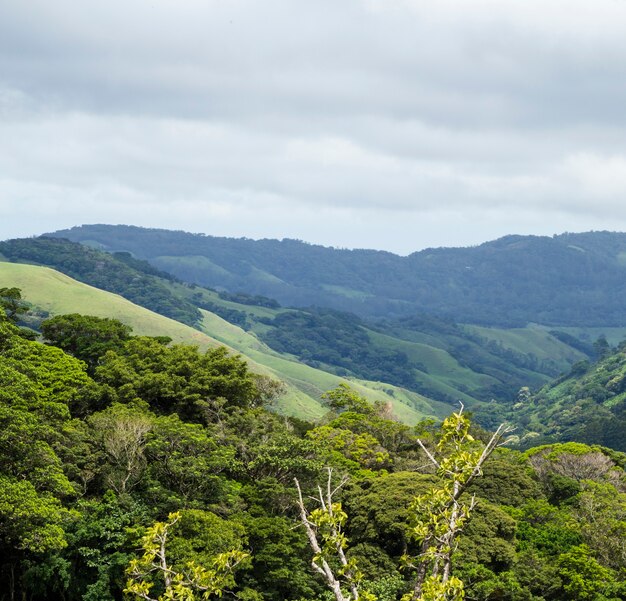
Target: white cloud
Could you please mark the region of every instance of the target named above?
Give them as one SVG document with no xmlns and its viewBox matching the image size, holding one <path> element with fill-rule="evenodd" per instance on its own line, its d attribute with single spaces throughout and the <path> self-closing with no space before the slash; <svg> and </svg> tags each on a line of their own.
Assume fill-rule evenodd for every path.
<svg viewBox="0 0 626 601">
<path fill-rule="evenodd" d="M 409 251 L 428 245 L 475 243 L 504 233 L 553 233 L 567 229 L 626 228 L 626 210 L 622 207 L 626 184 L 626 76 L 626 3 L 608 0 L 590 3 L 579 0 L 355 0 L 296 3 L 285 0 L 189 0 L 181 4 L 165 0 L 96 3 L 73 0 L 15 2 L 0 0 L 0 238 L 95 221 L 179 228 L 221 235 L 295 237 L 342 246 L 369 246 Z"/>
</svg>

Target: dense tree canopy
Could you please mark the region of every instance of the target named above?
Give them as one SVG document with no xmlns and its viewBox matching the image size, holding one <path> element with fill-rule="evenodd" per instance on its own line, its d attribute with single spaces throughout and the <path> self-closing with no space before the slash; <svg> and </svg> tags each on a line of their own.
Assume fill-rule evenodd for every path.
<svg viewBox="0 0 626 601">
<path fill-rule="evenodd" d="M 206 583 L 224 583 L 223 598 L 250 601 L 326 601 L 324 583 L 310 567 L 311 555 L 304 530 L 298 526 L 297 494 L 293 484 L 296 477 L 306 498 L 313 493 L 329 467 L 350 479 L 338 494 L 346 515 L 341 528 L 350 545 L 347 560 L 359 563 L 363 586 L 381 601 L 396 601 L 413 589 L 414 572 L 400 569 L 401 557 L 419 552 L 415 530 L 429 513 L 419 510 L 440 476 L 428 458 L 452 456 L 438 425 L 430 422 L 410 427 L 391 420 L 386 406 L 372 406 L 345 386 L 327 394 L 328 414 L 314 425 L 272 413 L 262 405 L 268 395 L 242 359 L 221 348 L 202 353 L 197 348 L 136 336 L 118 325 L 76 316 L 56 320 L 64 326 L 58 340 L 72 355 L 53 345 L 27 340 L 0 310 L 0 600 L 122 601 L 124 590 L 152 582 L 148 595 L 166 595 L 166 584 L 151 571 L 151 548 L 159 532 L 169 528 L 166 546 L 167 565 L 196 596 L 211 591 Z M 626 532 L 626 490 L 623 455 L 603 447 L 565 444 L 543 446 L 527 452 L 499 449 L 460 500 L 475 504 L 452 559 L 452 575 L 464 582 L 467 599 L 525 601 L 606 601 L 626 598 L 624 539 Z M 235 570 L 221 570 L 214 560 L 229 551 L 246 554 Z M 101 346 L 85 334 L 104 326 Z M 489 439 L 481 429 L 466 432 L 477 440 Z M 169 514 L 181 516 L 170 527 Z"/>
</svg>

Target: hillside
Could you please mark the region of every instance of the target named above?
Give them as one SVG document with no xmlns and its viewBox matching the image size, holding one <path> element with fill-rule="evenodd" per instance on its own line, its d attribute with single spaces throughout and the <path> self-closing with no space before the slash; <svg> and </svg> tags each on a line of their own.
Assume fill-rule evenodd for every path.
<svg viewBox="0 0 626 601">
<path fill-rule="evenodd" d="M 533 448 L 525 452 L 494 447 L 501 439 L 473 426 L 465 414 L 455 412 L 439 427 L 430 421 L 411 427 L 391 419 L 385 406 L 372 406 L 347 386 L 331 391 L 326 419 L 316 424 L 282 416 L 264 407 L 264 391 L 241 357 L 226 355 L 220 347 L 203 354 L 191 346 L 167 346 L 162 340 L 126 335 L 108 339 L 96 369 L 86 372 L 86 364 L 51 344 L 32 341 L 12 321 L 15 313 L 0 311 L 0 599 L 39 601 L 114 601 L 130 596 L 150 600 L 210 597 L 234 601 L 327 601 L 330 596 L 314 568 L 320 539 L 334 571 L 335 545 L 318 525 L 331 524 L 356 571 L 362 599 L 393 601 L 410 597 L 424 570 L 404 569 L 408 560 L 429 568 L 433 554 L 451 556 L 457 597 L 485 601 L 615 601 L 626 598 L 623 543 L 625 523 L 624 453 L 574 442 Z M 54 341 L 61 344 L 108 330 L 92 320 L 64 320 L 69 329 Z M 75 284 L 40 267 L 12 265 L 7 272 L 33 282 L 59 281 L 70 291 Z M 315 503 L 315 491 L 327 481 L 327 496 L 320 509 Z M 462 533 L 456 513 L 447 511 L 452 497 L 462 511 Z M 469 483 L 468 492 L 457 500 L 451 493 Z"/>
<path fill-rule="evenodd" d="M 316 305 L 352 312 L 364 316 L 403 316 L 424 312 L 449 318 L 456 322 L 490 326 L 525 327 L 529 322 L 562 327 L 625 326 L 626 234 L 603 232 L 564 234 L 555 237 L 509 236 L 471 248 L 446 248 L 428 249 L 403 257 L 382 251 L 327 248 L 294 240 L 261 240 L 222 238 L 175 231 L 148 229 L 128 226 L 85 225 L 49 234 L 111 251 L 126 251 L 185 281 L 209 287 L 264 295 L 276 299 L 283 304 L 302 307 Z"/>
<path fill-rule="evenodd" d="M 41 239 L 17 239 L 0 243 L 0 255 L 11 261 L 45 265 L 50 266 L 74 278 L 101 289 L 120 294 L 133 302 L 166 316 L 193 326 L 200 318 L 199 310 L 190 303 L 173 295 L 167 284 L 175 280 L 170 274 L 156 270 L 146 262 L 135 259 L 127 253 L 105 253 L 94 251 L 86 246 L 61 240 Z"/>
<path fill-rule="evenodd" d="M 320 380 L 315 374 L 326 372 L 323 385 L 317 386 L 312 394 L 316 399 L 327 388 L 328 378 L 348 378 L 389 384 L 407 391 L 422 406 L 424 397 L 452 405 L 461 401 L 477 410 L 481 423 L 492 425 L 501 415 L 493 401 L 506 404 L 514 401 L 520 387 L 539 387 L 580 360 L 593 357 L 593 345 L 580 339 L 585 336 L 584 329 L 575 334 L 532 327 L 509 329 L 462 326 L 448 319 L 425 314 L 386 320 L 365 320 L 353 314 L 322 308 L 296 309 L 283 308 L 275 300 L 262 296 L 211 290 L 183 283 L 126 253 L 116 252 L 112 255 L 64 239 L 40 238 L 0 242 L 0 250 L 9 260 L 48 265 L 82 281 L 118 293 L 132 301 L 166 315 L 175 315 L 198 328 L 204 327 L 202 310 L 221 316 L 226 331 L 231 331 L 230 325 L 245 330 L 235 337 L 241 342 L 246 331 L 254 343 L 243 348 L 224 340 L 246 354 L 263 342 L 263 356 L 288 357 L 290 365 L 296 360 L 314 369 L 305 379 Z M 488 411 L 480 410 L 488 402 Z"/>
<path fill-rule="evenodd" d="M 201 331 L 138 306 L 123 298 L 77 281 L 52 269 L 38 266 L 0 262 L 0 286 L 15 286 L 22 289 L 24 297 L 36 307 L 52 315 L 77 312 L 102 317 L 113 317 L 131 326 L 135 334 L 155 336 L 162 335 L 171 337 L 174 341 L 195 344 L 204 349 L 224 344 L 245 356 L 254 371 L 282 380 L 286 383 L 286 393 L 277 401 L 277 408 L 284 413 L 310 419 L 321 416 L 325 410 L 320 403 L 321 394 L 345 381 L 344 378 L 315 369 L 272 351 L 253 336 L 206 311 L 202 312 Z M 399 389 L 391 385 L 351 378 L 350 385 L 372 401 L 390 402 L 397 416 L 408 423 L 414 423 L 425 416 L 442 417 L 448 410 L 446 406 L 415 393 Z"/>
<path fill-rule="evenodd" d="M 523 426 L 526 434 L 526 444 L 536 444 L 541 441 L 576 441 L 602 445 L 626 452 L 626 366 L 626 346 L 622 343 L 616 350 L 607 349 L 605 356 L 595 363 L 584 361 L 575 364 L 569 373 L 545 386 L 534 395 L 522 395 L 512 411 L 511 418 Z"/>
</svg>

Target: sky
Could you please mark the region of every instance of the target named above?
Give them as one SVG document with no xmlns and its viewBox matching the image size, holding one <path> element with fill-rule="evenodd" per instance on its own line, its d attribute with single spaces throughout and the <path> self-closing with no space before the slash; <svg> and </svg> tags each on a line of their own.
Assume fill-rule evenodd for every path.
<svg viewBox="0 0 626 601">
<path fill-rule="evenodd" d="M 209 0 L 0 0 L 0 239 L 29 236 L 86 223 L 119 223 L 248 238 L 292 238 L 342 248 L 377 248 L 405 254 L 428 247 L 473 245 L 508 234 L 550 235 L 567 231 L 626 230 L 626 0 Z"/>
</svg>

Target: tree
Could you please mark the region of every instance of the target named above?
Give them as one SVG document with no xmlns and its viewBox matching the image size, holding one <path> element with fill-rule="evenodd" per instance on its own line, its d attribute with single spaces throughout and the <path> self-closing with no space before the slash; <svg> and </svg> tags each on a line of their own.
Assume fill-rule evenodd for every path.
<svg viewBox="0 0 626 601">
<path fill-rule="evenodd" d="M 253 375 L 249 372 L 247 363 L 238 355 L 233 355 L 224 347 L 218 347 L 201 353 L 196 346 L 180 344 L 166 346 L 153 338 L 145 337 L 131 337 L 121 348 L 108 351 L 101 360 L 95 372 L 95 379 L 108 387 L 113 398 L 124 403 L 133 402 L 139 399 L 147 402 L 153 411 L 163 414 L 178 413 L 182 420 L 204 422 L 212 420 L 215 405 L 225 398 L 229 407 L 254 407 L 262 402 Z"/>
<path fill-rule="evenodd" d="M 87 364 L 92 374 L 99 360 L 107 351 L 120 347 L 122 343 L 130 338 L 132 328 L 115 319 L 77 314 L 68 314 L 56 316 L 41 323 L 41 330 L 43 335 L 48 343 L 64 350 Z"/>
<path fill-rule="evenodd" d="M 425 493 L 415 496 L 409 507 L 410 536 L 419 547 L 416 555 L 405 554 L 402 559 L 405 567 L 414 570 L 415 578 L 412 592 L 405 595 L 402 601 L 461 601 L 464 597 L 463 582 L 451 573 L 453 554 L 456 548 L 456 539 L 463 529 L 476 503 L 474 495 L 467 501 L 461 497 L 473 480 L 482 473 L 482 466 L 511 429 L 501 424 L 485 446 L 477 442 L 469 433 L 470 422 L 462 409 L 445 419 L 441 428 L 441 437 L 434 451 L 430 452 L 422 442 L 418 441 L 435 470 L 438 482 Z M 313 569 L 322 576 L 338 601 L 354 601 L 377 598 L 371 593 L 359 591 L 362 575 L 354 559 L 346 559 L 347 540 L 342 530 L 348 516 L 333 498 L 345 481 L 333 490 L 330 469 L 325 493 L 318 487 L 319 508 L 311 512 L 306 509 L 299 483 L 296 479 L 300 519 L 305 528 L 310 545 L 315 554 L 312 563 Z M 339 569 L 333 569 L 333 561 L 338 561 Z M 344 592 L 341 586 L 349 588 L 349 593 Z"/>
<path fill-rule="evenodd" d="M 482 473 L 483 465 L 511 428 L 501 425 L 482 449 L 474 443 L 474 438 L 469 434 L 470 422 L 462 409 L 446 418 L 442 425 L 442 435 L 433 454 L 420 442 L 421 446 L 435 469 L 440 482 L 425 494 L 416 496 L 410 506 L 410 516 L 411 535 L 420 548 L 417 557 L 404 556 L 404 563 L 417 571 L 412 595 L 405 596 L 413 601 L 447 600 L 456 601 L 464 598 L 463 583 L 451 574 L 451 559 L 456 546 L 456 540 L 470 516 L 475 504 L 475 495 L 466 503 L 460 498 L 473 480 Z"/>
<path fill-rule="evenodd" d="M 105 410 L 92 416 L 90 421 L 97 439 L 101 446 L 108 463 L 106 471 L 106 483 L 119 494 L 123 494 L 132 488 L 140 480 L 146 465 L 145 452 L 146 438 L 153 426 L 154 419 L 152 415 L 134 407 L 119 404 L 115 404 Z"/>
<path fill-rule="evenodd" d="M 234 586 L 233 569 L 248 557 L 248 553 L 237 550 L 220 553 L 213 557 L 210 568 L 206 568 L 191 561 L 186 564 L 182 570 L 175 569 L 167 554 L 167 541 L 170 530 L 181 518 L 181 514 L 177 512 L 168 515 L 168 522 L 156 522 L 147 532 L 142 541 L 144 553 L 142 557 L 131 561 L 127 571 L 129 578 L 124 592 L 148 601 L 194 601 L 196 592 L 200 593 L 202 599 L 209 599 L 212 595 L 221 596 L 225 588 Z M 164 592 L 157 597 L 151 595 L 156 580 Z"/>
<path fill-rule="evenodd" d="M 4 287 L 0 289 L 0 307 L 4 309 L 5 314 L 8 320 L 14 323 L 18 322 L 20 315 L 28 312 L 28 305 L 22 298 L 20 289 L 15 287 Z"/>
<path fill-rule="evenodd" d="M 360 590 L 360 585 L 364 575 L 358 568 L 355 561 L 348 559 L 345 552 L 348 542 L 343 531 L 347 516 L 340 503 L 334 501 L 333 497 L 346 482 L 345 477 L 335 489 L 332 485 L 332 469 L 328 467 L 328 477 L 325 491 L 318 485 L 318 499 L 320 504 L 319 508 L 309 512 L 305 506 L 299 481 L 294 479 L 298 493 L 298 504 L 301 521 L 305 528 L 309 543 L 315 554 L 311 562 L 313 569 L 325 579 L 327 585 L 335 596 L 336 601 L 376 601 L 376 597 L 367 591 Z M 340 564 L 339 570 L 333 570 L 331 563 L 336 557 Z M 349 588 L 350 593 L 346 594 L 341 586 Z"/>
</svg>

